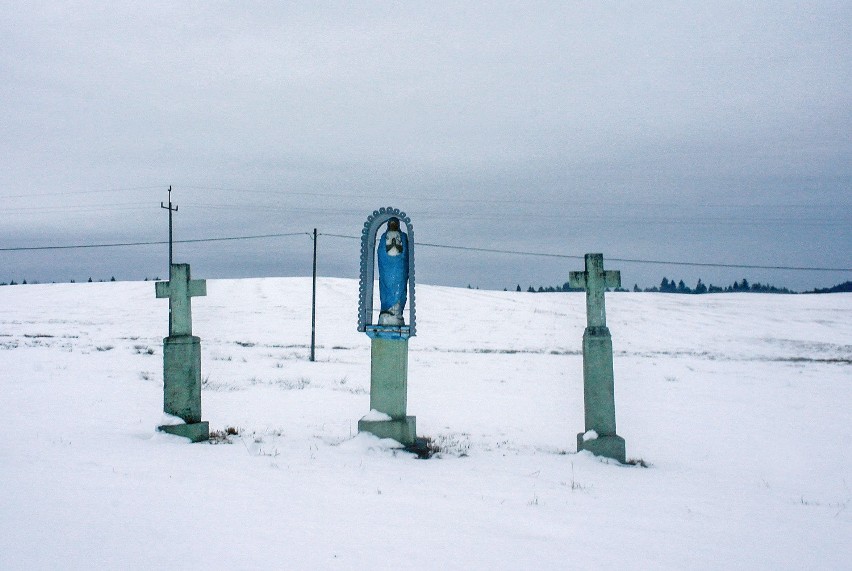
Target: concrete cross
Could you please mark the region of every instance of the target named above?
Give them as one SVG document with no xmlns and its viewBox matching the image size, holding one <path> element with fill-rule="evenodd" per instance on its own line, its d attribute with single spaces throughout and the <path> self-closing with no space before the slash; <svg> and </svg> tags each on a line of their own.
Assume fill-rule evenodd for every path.
<svg viewBox="0 0 852 571">
<path fill-rule="evenodd" d="M 606 327 L 606 322 L 604 293 L 607 288 L 617 288 L 621 286 L 620 271 L 603 271 L 603 254 L 585 254 L 585 271 L 579 272 L 575 271 L 569 272 L 569 287 L 586 290 L 587 320 L 587 327 Z"/>
<path fill-rule="evenodd" d="M 596 455 L 612 458 L 625 463 L 625 442 L 616 432 L 614 392 L 613 356 L 611 336 L 606 324 L 604 297 L 605 289 L 620 287 L 620 271 L 603 271 L 603 254 L 585 254 L 585 272 L 569 272 L 569 287 L 586 289 L 587 315 L 587 325 L 583 337 L 583 360 L 585 432 L 577 434 L 577 451 L 587 450 Z"/>
<path fill-rule="evenodd" d="M 206 296 L 206 280 L 190 280 L 190 264 L 171 264 L 170 269 L 170 278 L 168 282 L 155 282 L 156 298 L 169 298 L 170 317 L 169 322 L 169 336 L 192 336 L 191 309 L 190 298 L 196 296 Z"/>
</svg>

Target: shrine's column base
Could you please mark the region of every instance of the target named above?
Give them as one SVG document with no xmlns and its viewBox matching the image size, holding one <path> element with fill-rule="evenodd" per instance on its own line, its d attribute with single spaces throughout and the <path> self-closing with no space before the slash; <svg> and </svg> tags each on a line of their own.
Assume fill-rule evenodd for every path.
<svg viewBox="0 0 852 571">
<path fill-rule="evenodd" d="M 406 416 L 407 402 L 408 344 L 408 339 L 402 338 L 388 338 L 372 337 L 371 342 L 371 371 L 370 408 L 388 415 L 394 419 L 401 419 Z"/>
<path fill-rule="evenodd" d="M 368 416 L 361 419 L 358 424 L 359 432 L 368 432 L 382 438 L 391 438 L 406 446 L 414 445 L 416 436 L 416 426 L 415 417 L 407 415 L 408 338 L 406 333 L 400 333 L 396 327 L 371 326 L 368 331 L 371 338 L 371 373 L 370 408 L 386 418 L 379 419 Z"/>
</svg>

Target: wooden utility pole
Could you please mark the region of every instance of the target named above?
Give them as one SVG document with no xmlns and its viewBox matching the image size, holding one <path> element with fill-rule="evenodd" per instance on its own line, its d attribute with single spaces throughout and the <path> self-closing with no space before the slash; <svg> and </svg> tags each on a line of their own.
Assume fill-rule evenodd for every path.
<svg viewBox="0 0 852 571">
<path fill-rule="evenodd" d="M 172 217 L 172 213 L 178 211 L 178 206 L 176 205 L 173 207 L 171 199 L 171 193 L 172 189 L 169 185 L 168 191 L 169 195 L 168 206 L 161 202 L 161 208 L 169 210 L 169 271 L 171 271 L 171 267 L 173 263 L 173 234 Z"/>
<path fill-rule="evenodd" d="M 317 229 L 314 228 L 312 237 L 313 243 L 313 269 L 312 292 L 312 317 L 311 321 L 312 325 L 311 338 L 310 362 L 315 362 L 315 329 L 316 307 L 316 293 L 317 271 Z"/>
</svg>

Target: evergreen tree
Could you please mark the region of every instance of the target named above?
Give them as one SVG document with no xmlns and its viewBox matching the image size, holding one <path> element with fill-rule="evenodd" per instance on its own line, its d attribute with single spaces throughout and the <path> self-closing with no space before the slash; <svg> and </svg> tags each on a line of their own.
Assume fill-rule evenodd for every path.
<svg viewBox="0 0 852 571">
<path fill-rule="evenodd" d="M 804 292 L 806 293 L 823 294 L 827 293 L 831 293 L 852 292 L 852 281 L 847 281 L 840 284 L 838 284 L 829 288 L 823 288 L 815 289 L 811 292 Z"/>
<path fill-rule="evenodd" d="M 678 291 L 677 286 L 674 280 L 669 281 L 665 276 L 661 283 L 659 292 L 670 293 L 675 293 Z"/>
</svg>

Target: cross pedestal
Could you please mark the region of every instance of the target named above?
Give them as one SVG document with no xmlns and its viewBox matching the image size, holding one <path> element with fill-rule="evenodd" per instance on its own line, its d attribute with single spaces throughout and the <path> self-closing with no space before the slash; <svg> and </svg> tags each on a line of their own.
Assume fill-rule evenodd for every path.
<svg viewBox="0 0 852 571">
<path fill-rule="evenodd" d="M 202 280 L 190 280 L 190 264 L 172 264 L 170 268 L 170 278 L 168 282 L 159 282 L 155 283 L 156 297 L 161 298 L 168 297 L 170 307 L 169 336 L 163 339 L 164 371 L 164 412 L 182 419 L 186 424 L 166 425 L 157 428 L 161 431 L 189 438 L 193 443 L 209 439 L 209 424 L 201 420 L 201 357 L 200 338 L 192 335 L 191 324 L 191 296 L 206 296 L 206 282 Z"/>
<path fill-rule="evenodd" d="M 414 445 L 416 438 L 416 417 L 407 415 L 408 327 L 369 325 L 365 330 L 371 338 L 371 374 L 370 409 L 386 414 L 390 419 L 374 420 L 367 417 L 360 419 L 358 425 L 359 432 L 369 432 L 381 438 L 391 438 L 406 446 Z"/>
<path fill-rule="evenodd" d="M 587 450 L 597 455 L 615 459 L 622 463 L 626 461 L 625 440 L 616 434 L 614 391 L 613 356 L 611 336 L 606 324 L 604 292 L 606 288 L 620 287 L 620 271 L 603 271 L 603 254 L 585 254 L 585 271 L 569 273 L 569 287 L 586 289 L 587 325 L 583 337 L 583 363 L 584 385 L 585 431 L 577 435 L 577 450 Z"/>
</svg>

